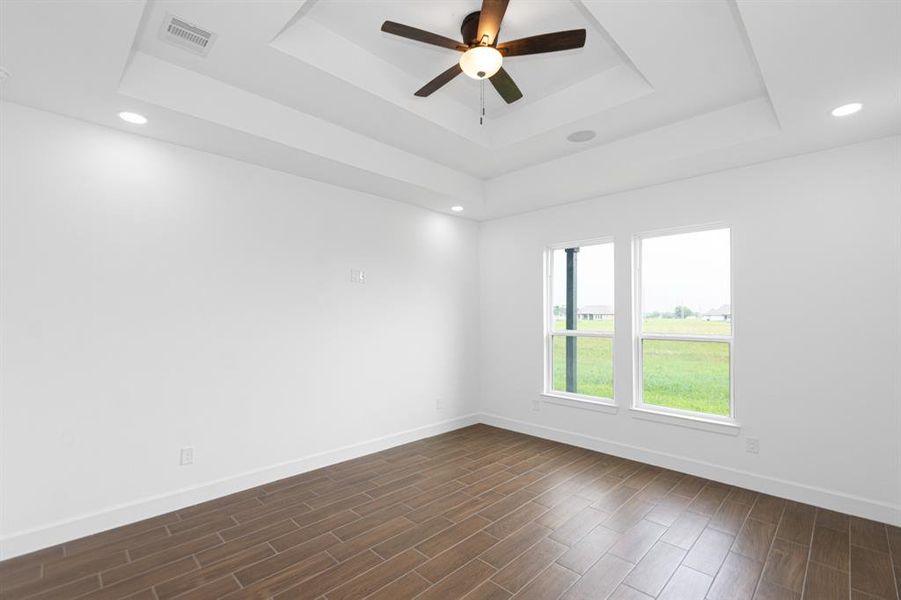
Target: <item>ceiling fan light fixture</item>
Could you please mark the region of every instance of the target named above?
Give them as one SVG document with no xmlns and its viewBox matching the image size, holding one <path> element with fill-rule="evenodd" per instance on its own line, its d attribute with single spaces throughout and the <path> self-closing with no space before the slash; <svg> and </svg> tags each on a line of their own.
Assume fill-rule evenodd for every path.
<svg viewBox="0 0 901 600">
<path fill-rule="evenodd" d="M 479 80 L 490 78 L 498 72 L 502 66 L 503 58 L 502 54 L 495 48 L 490 46 L 476 46 L 466 51 L 460 58 L 459 64 L 463 72 L 471 78 Z"/>
</svg>

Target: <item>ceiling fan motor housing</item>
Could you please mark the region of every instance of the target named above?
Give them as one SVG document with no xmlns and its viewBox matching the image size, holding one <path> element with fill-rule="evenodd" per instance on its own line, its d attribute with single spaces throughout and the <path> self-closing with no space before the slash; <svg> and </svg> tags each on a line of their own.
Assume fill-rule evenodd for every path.
<svg viewBox="0 0 901 600">
<path fill-rule="evenodd" d="M 476 11 L 467 15 L 463 20 L 460 29 L 463 41 L 466 45 L 470 46 L 479 45 L 481 41 L 478 38 L 478 28 L 481 11 Z M 496 41 L 497 35 L 495 35 L 495 43 Z"/>
</svg>

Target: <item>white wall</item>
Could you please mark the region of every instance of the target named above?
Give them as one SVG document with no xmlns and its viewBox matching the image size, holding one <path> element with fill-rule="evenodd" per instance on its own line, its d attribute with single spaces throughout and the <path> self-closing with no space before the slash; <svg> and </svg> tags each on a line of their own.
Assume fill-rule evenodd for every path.
<svg viewBox="0 0 901 600">
<path fill-rule="evenodd" d="M 895 137 L 609 196 L 482 224 L 481 242 L 482 409 L 488 422 L 637 458 L 901 525 L 901 334 L 899 286 L 901 271 L 901 138 Z M 743 428 L 737 437 L 637 419 L 631 411 L 632 383 L 630 243 L 634 233 L 720 221 L 732 226 L 735 323 L 734 361 L 736 415 Z M 614 415 L 543 403 L 537 413 L 531 409 L 543 386 L 542 253 L 547 244 L 609 236 L 616 237 L 616 285 L 615 396 L 622 408 Z M 746 454 L 744 440 L 747 436 L 760 438 L 760 455 Z"/>
<path fill-rule="evenodd" d="M 12 104 L 2 104 L 1 266 L 2 270 L 2 402 L 0 406 L 0 552 L 8 556 L 343 458 L 466 423 L 477 404 L 478 226 L 472 222 Z M 194 446 L 195 465 L 178 467 L 180 447 Z M 350 269 L 366 269 L 366 285 L 350 284 Z"/>
<path fill-rule="evenodd" d="M 0 107 L 0 321 L 0 557 L 13 555 L 348 457 L 466 424 L 477 410 L 482 420 L 901 524 L 901 295 L 901 140 L 897 137 L 662 185 L 482 224 L 473 223 L 8 103 Z M 550 243 L 613 235 L 617 243 L 617 329 L 626 333 L 629 322 L 629 246 L 633 232 L 724 220 L 733 226 L 736 323 L 735 362 L 737 415 L 743 431 L 734 437 L 635 419 L 627 408 L 632 395 L 629 336 L 616 339 L 616 415 L 547 404 L 532 412 L 542 384 L 542 251 Z M 194 446 L 196 465 L 177 466 L 181 446 Z M 744 453 L 745 436 L 760 438 L 760 455 Z M 366 285 L 350 284 L 350 268 L 366 269 Z"/>
</svg>

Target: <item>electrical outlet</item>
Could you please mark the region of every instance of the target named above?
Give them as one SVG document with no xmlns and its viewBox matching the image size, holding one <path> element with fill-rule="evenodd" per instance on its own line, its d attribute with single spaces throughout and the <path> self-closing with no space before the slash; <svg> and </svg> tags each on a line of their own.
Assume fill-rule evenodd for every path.
<svg viewBox="0 0 901 600">
<path fill-rule="evenodd" d="M 749 438 L 751 437 L 745 439 L 746 445 L 746 453 L 759 454 L 759 438 Z"/>
<path fill-rule="evenodd" d="M 364 270 L 358 269 L 351 269 L 350 278 L 352 283 L 362 284 L 366 284 L 366 274 Z"/>
<path fill-rule="evenodd" d="M 436 410 L 441 411 L 439 410 L 443 410 L 444 406 L 444 402 L 442 398 L 436 398 L 435 405 L 436 403 Z"/>
<path fill-rule="evenodd" d="M 185 466 L 192 465 L 194 461 L 194 451 L 192 447 L 186 447 L 180 449 L 180 465 Z"/>
<path fill-rule="evenodd" d="M 537 400 L 533 400 L 532 408 L 532 412 L 533 411 L 537 412 L 540 411 L 540 400 L 535 399 Z"/>
</svg>

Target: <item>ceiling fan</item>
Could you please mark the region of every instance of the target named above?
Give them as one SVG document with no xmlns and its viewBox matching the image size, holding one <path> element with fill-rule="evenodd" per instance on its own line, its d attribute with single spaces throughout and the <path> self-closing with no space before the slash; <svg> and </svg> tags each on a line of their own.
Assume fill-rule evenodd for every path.
<svg viewBox="0 0 901 600">
<path fill-rule="evenodd" d="M 453 79 L 462 72 L 474 79 L 481 80 L 488 79 L 507 104 L 520 100 L 523 94 L 502 65 L 505 58 L 580 48 L 585 45 L 586 29 L 577 29 L 544 34 L 498 43 L 498 35 L 509 0 L 483 0 L 481 10 L 468 14 L 461 23 L 462 43 L 441 35 L 391 21 L 385 21 L 380 29 L 384 32 L 421 42 L 463 52 L 459 62 L 434 78 L 414 94 L 420 97 L 427 97 Z"/>
</svg>

